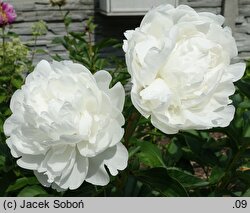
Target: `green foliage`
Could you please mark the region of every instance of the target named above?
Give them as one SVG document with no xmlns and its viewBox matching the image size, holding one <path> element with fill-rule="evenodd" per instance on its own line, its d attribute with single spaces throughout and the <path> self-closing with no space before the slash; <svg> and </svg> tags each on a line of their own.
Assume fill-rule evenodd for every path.
<svg viewBox="0 0 250 213">
<path fill-rule="evenodd" d="M 166 169 L 162 168 L 156 168 L 158 167 L 147 170 L 138 172 L 136 176 L 141 182 L 146 184 L 148 185 L 154 190 L 160 193 L 161 196 L 188 196 L 188 195 L 185 189 L 180 183 L 179 181 L 169 176 L 169 175 Z"/>
<path fill-rule="evenodd" d="M 19 38 L 15 36 L 11 36 L 8 41 L 5 42 L 4 47 L 1 44 L 0 51 L 0 55 L 1 79 L 8 78 L 10 74 L 13 74 L 13 72 L 20 74 L 23 72 L 27 71 L 29 63 L 28 57 L 29 55 L 29 51 L 27 47 L 26 46 L 22 44 Z"/>
<path fill-rule="evenodd" d="M 139 142 L 139 140 L 136 144 L 136 145 L 139 149 L 141 151 L 137 154 L 140 161 L 142 163 L 150 167 L 165 167 L 165 163 L 163 161 L 161 151 L 157 146 L 151 143 L 146 141 L 143 141 Z"/>
<path fill-rule="evenodd" d="M 0 103 L 0 183 L 1 187 L 0 192 L 0 196 L 38 196 L 47 194 L 47 192 L 41 187 L 33 173 L 22 170 L 16 166 L 16 160 L 12 156 L 9 149 L 6 144 L 6 137 L 3 132 L 3 126 L 4 122 L 11 114 L 9 107 L 12 94 L 21 87 L 24 82 L 25 76 L 33 69 L 32 64 L 32 60 L 34 55 L 27 46 L 23 44 L 18 36 L 7 29 L 2 29 L 2 33 L 0 36 Z M 34 36 L 39 36 L 45 32 L 43 28 L 44 22 L 40 22 L 32 28 Z"/>
<path fill-rule="evenodd" d="M 45 22 L 42 20 L 39 21 L 33 24 L 32 28 L 32 32 L 33 36 L 38 36 L 45 35 L 47 32 L 47 26 L 46 22 Z"/>
<path fill-rule="evenodd" d="M 20 197 L 32 197 L 41 196 L 45 196 L 49 195 L 47 193 L 41 186 L 37 185 L 31 185 L 33 186 L 28 186 L 23 189 L 19 192 L 17 196 Z"/>
<path fill-rule="evenodd" d="M 29 49 L 24 45 L 23 45 L 18 36 L 12 33 L 1 34 L 2 42 L 0 45 L 0 127 L 1 143 L 3 143 L 5 139 L 3 132 L 3 124 L 6 118 L 10 115 L 10 111 L 9 106 L 10 99 L 15 90 L 20 88 L 24 81 L 24 77 L 30 68 L 31 64 L 29 57 Z"/>
<path fill-rule="evenodd" d="M 68 52 L 70 60 L 83 64 L 93 73 L 99 70 L 103 69 L 107 67 L 111 64 L 112 58 L 108 59 L 101 56 L 102 51 L 106 48 L 115 47 L 118 43 L 118 41 L 114 39 L 104 39 L 93 44 L 93 35 L 96 25 L 92 23 L 93 19 L 91 16 L 86 22 L 86 28 L 81 32 L 68 32 L 68 30 L 71 20 L 68 13 L 64 17 L 65 28 L 68 34 L 63 37 L 58 37 L 54 39 L 52 43 L 58 45 L 62 45 Z M 53 60 L 62 60 L 61 56 L 57 55 L 53 56 Z"/>
</svg>

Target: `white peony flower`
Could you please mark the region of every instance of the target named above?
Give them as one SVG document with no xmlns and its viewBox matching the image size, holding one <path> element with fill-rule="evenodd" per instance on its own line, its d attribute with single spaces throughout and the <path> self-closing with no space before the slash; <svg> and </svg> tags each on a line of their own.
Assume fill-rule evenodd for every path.
<svg viewBox="0 0 250 213">
<path fill-rule="evenodd" d="M 128 153 L 126 149 L 120 141 L 124 133 L 122 126 L 124 123 L 124 118 L 121 112 L 124 104 L 125 94 L 122 84 L 118 83 L 110 89 L 109 86 L 111 78 L 109 73 L 105 71 L 100 71 L 93 75 L 84 66 L 69 61 L 48 63 L 47 61 L 41 61 L 32 73 L 27 76 L 25 84 L 21 89 L 16 91 L 11 100 L 10 107 L 13 113 L 4 124 L 4 132 L 8 136 L 7 143 L 13 156 L 19 158 L 16 163 L 20 166 L 27 169 L 33 170 L 39 181 L 45 186 L 51 186 L 59 191 L 68 189 L 76 189 L 85 181 L 97 185 L 106 185 L 109 181 L 109 176 L 104 165 L 106 165 L 112 175 L 117 175 L 118 171 L 127 168 Z"/>
<path fill-rule="evenodd" d="M 139 28 L 125 32 L 126 39 L 123 48 L 126 53 L 126 61 L 133 85 L 131 95 L 134 106 L 139 110 L 141 114 L 147 118 L 151 115 L 151 121 L 153 125 L 162 131 L 168 134 L 172 134 L 176 133 L 180 130 L 197 129 L 208 129 L 214 127 L 227 127 L 233 118 L 235 109 L 230 103 L 233 102 L 228 98 L 235 92 L 234 82 L 240 79 L 243 75 L 245 68 L 245 63 L 238 63 L 230 65 L 230 59 L 238 55 L 236 44 L 230 29 L 221 27 L 224 21 L 223 16 L 205 12 L 198 13 L 188 6 L 182 4 L 176 8 L 170 5 L 161 5 L 148 12 L 143 19 Z"/>
</svg>

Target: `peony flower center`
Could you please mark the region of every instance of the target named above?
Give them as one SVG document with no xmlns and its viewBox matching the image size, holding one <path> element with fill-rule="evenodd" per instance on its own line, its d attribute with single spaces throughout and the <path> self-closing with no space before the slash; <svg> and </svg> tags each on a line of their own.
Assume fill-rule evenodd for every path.
<svg viewBox="0 0 250 213">
<path fill-rule="evenodd" d="M 171 91 L 175 94 L 175 97 L 179 97 L 179 101 L 178 101 L 181 105 L 189 100 L 192 100 L 201 96 L 207 94 L 217 86 L 216 82 L 219 82 L 221 78 L 220 72 L 225 64 L 224 53 L 222 47 L 203 37 L 195 36 L 197 37 L 185 38 L 178 42 L 169 57 L 166 64 L 160 72 L 160 76 L 166 83 L 169 87 Z M 190 107 L 190 102 L 187 107 Z M 185 103 L 183 106 L 185 107 Z"/>
</svg>

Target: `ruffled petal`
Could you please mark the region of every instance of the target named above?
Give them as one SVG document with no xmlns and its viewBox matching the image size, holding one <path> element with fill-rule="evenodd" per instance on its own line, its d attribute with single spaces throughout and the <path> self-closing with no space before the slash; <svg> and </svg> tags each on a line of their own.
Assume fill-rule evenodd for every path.
<svg viewBox="0 0 250 213">
<path fill-rule="evenodd" d="M 86 178 L 86 181 L 96 185 L 107 185 L 109 181 L 109 177 L 106 170 L 105 169 L 104 165 L 106 165 L 112 175 L 117 175 L 118 171 L 118 170 L 122 170 L 126 168 L 128 159 L 128 153 L 125 147 L 120 143 L 115 146 L 108 149 L 94 158 L 90 158 L 89 161 L 90 165 L 88 174 Z"/>
</svg>

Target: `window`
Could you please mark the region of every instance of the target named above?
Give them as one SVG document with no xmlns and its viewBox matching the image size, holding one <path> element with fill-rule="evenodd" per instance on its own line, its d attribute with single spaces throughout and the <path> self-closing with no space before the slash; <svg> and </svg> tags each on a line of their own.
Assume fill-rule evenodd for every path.
<svg viewBox="0 0 250 213">
<path fill-rule="evenodd" d="M 123 16 L 140 15 L 144 15 L 151 7 L 156 6 L 160 4 L 166 3 L 174 5 L 178 5 L 178 0 L 100 0 L 100 12 L 103 14 L 110 16 Z"/>
</svg>

